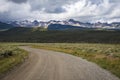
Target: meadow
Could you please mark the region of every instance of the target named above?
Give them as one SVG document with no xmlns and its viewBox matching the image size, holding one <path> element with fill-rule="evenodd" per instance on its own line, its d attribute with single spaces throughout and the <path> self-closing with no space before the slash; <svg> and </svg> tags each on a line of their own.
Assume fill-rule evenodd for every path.
<svg viewBox="0 0 120 80">
<path fill-rule="evenodd" d="M 0 75 L 1 75 L 7 72 L 19 64 L 23 62 L 24 62 L 24 61 L 28 56 L 28 52 L 24 50 L 20 49 L 15 45 L 4 43 L 0 43 Z"/>
<path fill-rule="evenodd" d="M 28 56 L 28 52 L 27 52 L 23 50 L 18 48 L 18 46 L 31 46 L 35 48 L 37 48 L 51 50 L 62 52 L 64 52 L 68 54 L 80 57 L 94 63 L 103 68 L 109 71 L 113 74 L 119 77 L 120 79 L 120 44 L 107 44 L 91 43 L 0 43 L 0 74 L 4 73 L 4 72 L 8 71 L 18 64 L 24 61 L 27 56 Z"/>
<path fill-rule="evenodd" d="M 38 44 L 32 44 L 32 47 L 37 48 L 45 49 L 50 50 L 58 51 L 63 52 L 76 56 L 80 57 L 87 60 L 95 63 L 101 67 L 109 71 L 113 74 L 119 77 L 120 79 L 120 45 L 118 44 L 119 45 L 115 44 L 98 44 L 82 43 L 40 43 Z"/>
</svg>

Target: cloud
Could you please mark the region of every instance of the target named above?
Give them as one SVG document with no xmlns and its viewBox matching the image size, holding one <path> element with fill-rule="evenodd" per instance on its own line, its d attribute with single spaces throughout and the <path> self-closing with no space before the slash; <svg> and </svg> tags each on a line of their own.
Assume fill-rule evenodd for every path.
<svg viewBox="0 0 120 80">
<path fill-rule="evenodd" d="M 56 8 L 49 9 L 45 9 L 45 12 L 50 13 L 62 13 L 67 11 L 61 7 L 54 7 Z"/>
<path fill-rule="evenodd" d="M 63 20 L 72 18 L 83 22 L 93 22 L 100 21 L 105 22 L 120 21 L 120 4 L 119 6 L 120 0 L 2 0 L 0 3 L 0 20 L 8 21 L 9 20 L 26 20 L 24 19 L 33 20 L 35 19 L 40 20 L 49 20 L 54 19 L 59 20 Z"/>
<path fill-rule="evenodd" d="M 2 13 L 6 11 L 8 11 L 9 7 L 9 3 L 6 3 L 6 1 L 1 1 L 0 4 L 0 13 Z"/>
<path fill-rule="evenodd" d="M 27 0 L 8 0 L 16 3 L 23 3 L 27 2 Z"/>
</svg>

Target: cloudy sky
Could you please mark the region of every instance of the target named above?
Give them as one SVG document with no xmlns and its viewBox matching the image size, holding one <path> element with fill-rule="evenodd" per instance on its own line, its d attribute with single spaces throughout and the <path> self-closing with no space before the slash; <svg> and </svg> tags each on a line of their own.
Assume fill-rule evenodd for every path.
<svg viewBox="0 0 120 80">
<path fill-rule="evenodd" d="M 49 20 L 59 20 L 74 19 L 84 22 L 99 22 L 97 21 L 106 22 L 120 22 L 120 0 L 0 0 L 0 21 L 4 21 L 25 20 L 44 20 L 44 21 Z"/>
</svg>

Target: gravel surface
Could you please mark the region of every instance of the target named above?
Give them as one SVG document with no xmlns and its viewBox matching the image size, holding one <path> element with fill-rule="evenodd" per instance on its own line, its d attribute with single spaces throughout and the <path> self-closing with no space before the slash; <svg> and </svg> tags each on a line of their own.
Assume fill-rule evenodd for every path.
<svg viewBox="0 0 120 80">
<path fill-rule="evenodd" d="M 30 52 L 30 55 L 28 60 L 16 69 L 12 71 L 1 80 L 120 80 L 115 76 L 111 74 L 107 71 L 101 68 L 95 64 L 87 61 L 79 57 L 77 57 L 67 54 L 60 52 L 51 51 L 47 50 L 37 49 L 26 46 L 19 47 L 26 50 Z"/>
</svg>

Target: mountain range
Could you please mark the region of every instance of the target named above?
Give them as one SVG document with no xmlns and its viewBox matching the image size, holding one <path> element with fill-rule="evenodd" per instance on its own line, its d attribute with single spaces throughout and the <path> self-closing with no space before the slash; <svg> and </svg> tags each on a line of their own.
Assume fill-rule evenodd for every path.
<svg viewBox="0 0 120 80">
<path fill-rule="evenodd" d="M 53 20 L 46 22 L 38 21 L 36 20 L 32 22 L 33 21 L 24 20 L 26 21 L 16 21 L 5 23 L 0 22 L 0 42 L 34 42 L 52 43 L 80 43 L 78 42 L 87 43 L 112 43 L 116 44 L 120 43 L 120 23 L 116 22 L 110 24 L 106 23 L 99 23 L 101 22 L 95 23 L 85 23 L 73 20 L 74 19 L 69 19 L 71 20 L 63 21 L 57 21 Z"/>
<path fill-rule="evenodd" d="M 67 29 L 71 28 L 69 29 L 73 28 L 78 29 L 89 28 L 94 29 L 92 28 L 99 29 L 115 29 L 120 30 L 120 22 L 106 23 L 96 22 L 98 23 L 87 23 L 89 22 L 84 23 L 79 21 L 77 21 L 73 19 L 68 19 L 70 20 L 58 21 L 54 20 L 46 21 L 47 22 L 43 21 L 36 21 L 38 20 L 31 21 L 27 20 L 21 21 L 10 21 L 3 24 L 6 24 L 8 27 L 8 25 L 12 27 L 39 27 L 48 29 L 53 30 L 61 30 Z M 5 28 L 3 25 L 2 26 L 0 22 L 0 28 Z"/>
</svg>

